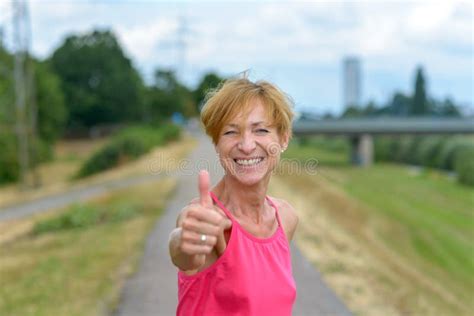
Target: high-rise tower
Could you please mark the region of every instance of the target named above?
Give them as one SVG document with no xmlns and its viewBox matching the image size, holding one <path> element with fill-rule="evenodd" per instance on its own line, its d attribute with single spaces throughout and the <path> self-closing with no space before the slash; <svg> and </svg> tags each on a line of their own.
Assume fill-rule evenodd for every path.
<svg viewBox="0 0 474 316">
<path fill-rule="evenodd" d="M 350 106 L 361 106 L 361 71 L 360 60 L 356 57 L 346 57 L 343 62 L 343 96 L 344 108 L 348 108 Z"/>
</svg>

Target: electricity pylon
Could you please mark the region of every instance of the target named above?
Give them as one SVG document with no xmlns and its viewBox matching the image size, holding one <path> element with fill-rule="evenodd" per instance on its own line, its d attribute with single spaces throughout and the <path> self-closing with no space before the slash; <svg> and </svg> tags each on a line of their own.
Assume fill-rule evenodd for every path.
<svg viewBox="0 0 474 316">
<path fill-rule="evenodd" d="M 34 85 L 32 61 L 29 55 L 31 36 L 27 0 L 12 0 L 13 21 L 13 36 L 14 64 L 15 99 L 16 125 L 15 127 L 18 140 L 18 155 L 20 174 L 20 182 L 23 189 L 28 187 L 32 184 L 28 181 L 28 177 L 31 166 L 35 164 L 35 147 L 33 143 L 35 139 L 36 121 L 36 114 L 37 112 L 34 94 Z M 34 185 L 39 181 L 36 173 L 33 174 Z"/>
</svg>

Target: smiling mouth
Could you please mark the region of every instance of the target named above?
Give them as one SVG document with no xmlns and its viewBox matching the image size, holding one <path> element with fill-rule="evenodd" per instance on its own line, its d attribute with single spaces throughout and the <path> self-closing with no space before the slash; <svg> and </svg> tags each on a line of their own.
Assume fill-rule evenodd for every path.
<svg viewBox="0 0 474 316">
<path fill-rule="evenodd" d="M 262 157 L 256 157 L 258 158 L 246 159 L 234 159 L 234 160 L 238 165 L 243 166 L 253 166 L 258 164 L 264 160 L 264 158 Z"/>
</svg>

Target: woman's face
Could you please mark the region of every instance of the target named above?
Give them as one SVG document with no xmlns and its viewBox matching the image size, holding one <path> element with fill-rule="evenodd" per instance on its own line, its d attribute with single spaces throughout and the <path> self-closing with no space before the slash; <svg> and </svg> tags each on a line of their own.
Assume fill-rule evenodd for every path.
<svg viewBox="0 0 474 316">
<path fill-rule="evenodd" d="M 258 98 L 250 102 L 253 109 L 245 119 L 241 115 L 234 118 L 222 129 L 216 149 L 219 155 L 220 161 L 227 174 L 233 177 L 243 184 L 248 185 L 252 185 L 257 183 L 268 177 L 279 162 L 281 150 L 287 147 L 288 141 L 288 137 L 278 135 L 276 127 L 270 125 L 265 112 L 265 107 Z"/>
</svg>

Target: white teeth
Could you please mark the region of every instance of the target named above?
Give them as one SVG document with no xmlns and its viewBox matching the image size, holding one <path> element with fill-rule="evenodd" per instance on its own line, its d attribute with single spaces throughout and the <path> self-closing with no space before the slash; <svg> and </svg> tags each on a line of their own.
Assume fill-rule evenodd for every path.
<svg viewBox="0 0 474 316">
<path fill-rule="evenodd" d="M 239 159 L 235 161 L 238 163 L 238 164 L 247 166 L 256 164 L 262 161 L 264 159 L 262 158 L 257 158 L 255 159 L 245 160 Z"/>
</svg>

